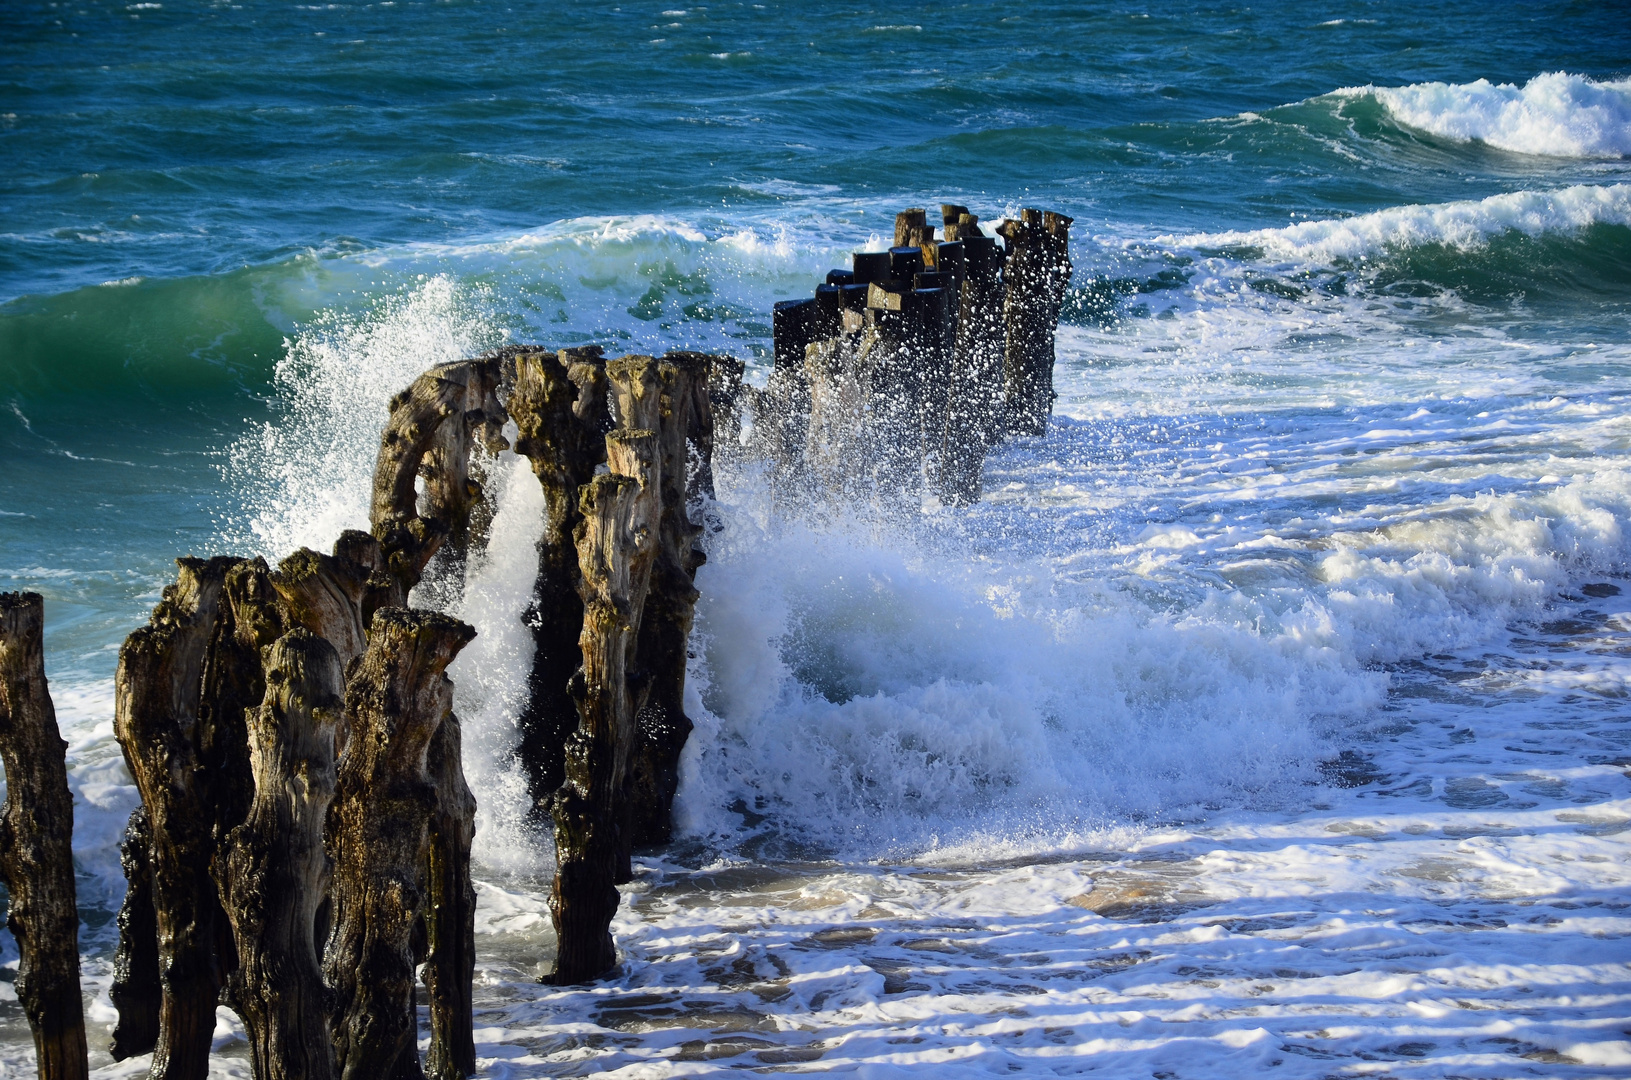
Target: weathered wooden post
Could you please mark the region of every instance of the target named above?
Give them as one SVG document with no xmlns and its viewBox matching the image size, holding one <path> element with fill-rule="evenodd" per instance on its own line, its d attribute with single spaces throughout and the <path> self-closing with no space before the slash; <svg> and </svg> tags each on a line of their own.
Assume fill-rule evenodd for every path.
<svg viewBox="0 0 1631 1080">
<path fill-rule="evenodd" d="M 290 619 L 328 641 L 336 649 L 343 667 L 365 650 L 368 624 L 376 607 L 387 606 L 400 590 L 385 572 L 386 557 L 380 542 L 368 533 L 346 529 L 335 543 L 332 556 L 303 548 L 284 559 L 270 576 Z"/>
<path fill-rule="evenodd" d="M 368 647 L 346 686 L 345 713 L 349 736 L 326 826 L 326 847 L 334 861 L 331 891 L 331 927 L 322 967 L 331 992 L 330 1030 L 339 1080 L 377 1080 L 420 1075 L 414 1002 L 415 967 L 420 957 L 415 938 L 416 924 L 425 907 L 430 820 L 440 801 L 427 769 L 427 752 L 451 707 L 452 686 L 444 670 L 476 632 L 468 625 L 437 613 L 385 607 L 374 615 Z"/>
<path fill-rule="evenodd" d="M 705 557 L 697 546 L 703 528 L 691 520 L 688 505 L 704 493 L 687 468 L 694 456 L 700 474 L 712 451 L 712 415 L 707 386 L 711 356 L 671 351 L 659 363 L 660 399 L 657 421 L 661 510 L 657 551 L 639 627 L 636 668 L 647 683 L 643 702 L 637 704 L 636 737 L 628 771 L 629 848 L 668 842 L 672 831 L 672 804 L 678 786 L 679 757 L 693 727 L 683 702 L 690 633 L 698 594 L 693 580 Z"/>
<path fill-rule="evenodd" d="M 247 713 L 254 794 L 246 821 L 232 830 L 213 867 L 233 933 L 239 966 L 232 977 L 234 1007 L 245 1023 L 255 1080 L 329 1080 L 334 1074 L 324 987 L 315 940 L 316 917 L 327 890 L 329 868 L 323 845 L 324 821 L 335 790 L 335 737 L 343 711 L 341 663 L 333 645 L 302 627 L 276 640 L 265 649 L 265 700 Z"/>
<path fill-rule="evenodd" d="M 959 285 L 959 316 L 956 322 L 950 396 L 938 488 L 941 500 L 953 505 L 970 505 L 980 498 L 985 447 L 999 440 L 1003 415 L 1003 362 L 1004 354 L 1003 293 L 1001 276 L 1002 254 L 992 238 L 982 236 L 973 220 L 959 226 L 962 272 Z"/>
<path fill-rule="evenodd" d="M 0 812 L 0 874 L 10 898 L 7 925 L 17 940 L 21 957 L 15 987 L 34 1038 L 38 1075 L 44 1080 L 82 1080 L 89 1075 L 79 975 L 78 916 L 71 844 L 74 806 L 67 782 L 64 741 L 60 735 L 43 665 L 43 597 L 34 593 L 0 593 L 0 757 L 5 765 L 6 797 Z"/>
<path fill-rule="evenodd" d="M 609 930 L 619 899 L 615 886 L 620 873 L 620 802 L 635 734 L 636 700 L 630 685 L 630 665 L 658 544 L 661 508 L 659 436 L 652 430 L 617 429 L 606 436 L 608 473 L 594 477 L 581 491 L 583 523 L 577 536 L 584 604 L 581 640 L 583 666 L 572 687 L 579 706 L 580 723 L 567 745 L 566 780 L 555 799 L 557 870 L 550 902 L 559 944 L 552 981 L 563 985 L 591 980 L 614 967 L 617 958 Z M 613 379 L 632 380 L 638 369 L 614 369 Z"/>
<path fill-rule="evenodd" d="M 583 602 L 579 592 L 579 567 L 573 532 L 581 518 L 578 492 L 606 459 L 605 432 L 611 427 L 604 359 L 598 346 L 550 352 L 539 349 L 516 354 L 516 379 L 508 407 L 519 428 L 515 451 L 529 459 L 545 496 L 544 529 L 538 545 L 539 567 L 532 604 L 524 618 L 532 631 L 535 649 L 527 702 L 518 721 L 520 732 L 519 757 L 527 772 L 536 821 L 549 821 L 551 798 L 564 780 L 564 743 L 578 723 L 576 704 L 566 689 L 582 660 L 578 638 L 583 622 Z"/>
<path fill-rule="evenodd" d="M 473 1031 L 473 977 L 475 962 L 474 926 L 476 894 L 470 869 L 477 805 L 462 770 L 462 726 L 456 714 L 448 712 L 427 751 L 427 772 L 436 791 L 436 806 L 430 821 L 426 928 L 427 950 L 424 977 L 429 1003 L 431 1038 L 425 1069 L 431 1080 L 465 1080 L 477 1071 Z"/>
<path fill-rule="evenodd" d="M 1052 374 L 1055 357 L 1055 333 L 1071 271 L 1068 249 L 1068 229 L 1073 219 L 1055 213 L 1026 208 L 1019 221 L 1005 220 L 998 229 L 1008 245 L 1003 275 L 1005 288 L 1004 315 L 1007 337 L 1005 360 L 1005 403 L 1009 430 L 1014 434 L 1045 435 L 1053 401 Z"/>
<path fill-rule="evenodd" d="M 209 645 L 215 632 L 225 578 L 238 560 L 219 557 L 208 560 L 178 558 L 178 580 L 167 588 L 148 625 L 129 635 L 121 650 L 115 682 L 115 732 L 142 799 L 150 835 L 149 866 L 161 989 L 158 1030 L 150 1076 L 155 1080 L 204 1080 L 218 999 L 228 968 L 219 952 L 219 905 L 209 872 L 216 815 L 209 771 L 197 748 L 200 699 Z M 150 928 L 132 925 L 132 934 L 145 934 Z"/>
</svg>

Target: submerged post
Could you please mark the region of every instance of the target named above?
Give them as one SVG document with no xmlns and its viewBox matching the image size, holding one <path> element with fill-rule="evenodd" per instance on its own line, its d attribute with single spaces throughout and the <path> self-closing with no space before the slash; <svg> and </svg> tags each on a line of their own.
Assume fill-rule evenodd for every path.
<svg viewBox="0 0 1631 1080">
<path fill-rule="evenodd" d="M 0 757 L 4 763 L 7 796 L 0 810 L 0 874 L 11 900 L 6 924 L 17 940 L 21 958 L 15 986 L 34 1037 L 38 1074 L 43 1080 L 83 1080 L 88 1074 L 87 1051 L 79 977 L 78 916 L 71 844 L 74 806 L 67 782 L 65 751 L 47 684 L 43 661 L 43 597 L 34 593 L 0 593 Z"/>
<path fill-rule="evenodd" d="M 332 1080 L 334 1060 L 327 1025 L 326 996 L 315 941 L 316 914 L 328 888 L 328 861 L 323 848 L 324 821 L 335 790 L 335 734 L 342 717 L 341 661 L 332 645 L 304 628 L 297 628 L 267 647 L 265 655 L 265 701 L 247 714 L 255 795 L 246 821 L 232 831 L 214 866 L 233 933 L 239 965 L 232 978 L 234 1006 L 246 1025 L 255 1080 Z"/>
</svg>

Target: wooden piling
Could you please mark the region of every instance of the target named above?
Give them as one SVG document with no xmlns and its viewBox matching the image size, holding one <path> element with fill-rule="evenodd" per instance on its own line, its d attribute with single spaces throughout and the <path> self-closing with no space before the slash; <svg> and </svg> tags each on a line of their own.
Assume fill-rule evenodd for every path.
<svg viewBox="0 0 1631 1080">
<path fill-rule="evenodd" d="M 0 811 L 0 874 L 10 898 L 7 924 L 17 941 L 21 957 L 15 987 L 34 1038 L 38 1075 L 44 1080 L 82 1080 L 89 1075 L 79 974 L 78 917 L 72 852 L 73 800 L 66 781 L 66 742 L 61 738 L 45 675 L 43 659 L 43 598 L 37 593 L 0 593 L 0 758 L 5 766 L 6 796 Z"/>
<path fill-rule="evenodd" d="M 566 748 L 566 780 L 555 797 L 557 871 L 550 900 L 559 950 L 552 979 L 558 985 L 586 982 L 613 968 L 617 955 L 608 929 L 619 902 L 615 885 L 620 873 L 619 803 L 635 738 L 636 701 L 630 686 L 630 664 L 657 550 L 661 516 L 660 455 L 656 431 L 624 429 L 611 432 L 606 438 L 608 473 L 594 477 L 581 491 L 583 522 L 577 539 L 584 606 L 581 637 L 582 669 L 573 681 L 580 721 Z"/>
<path fill-rule="evenodd" d="M 329 869 L 323 843 L 324 823 L 335 789 L 335 737 L 343 712 L 341 660 L 331 644 L 302 626 L 279 638 L 264 650 L 265 698 L 247 713 L 254 796 L 245 821 L 231 831 L 213 866 L 235 942 L 238 966 L 232 977 L 232 1001 L 245 1026 L 255 1080 L 330 1080 L 335 1075 L 324 988 L 315 938 L 316 915 L 328 889 Z"/>
<path fill-rule="evenodd" d="M 451 707 L 452 686 L 445 676 L 446 667 L 476 633 L 468 625 L 438 613 L 386 607 L 375 614 L 367 649 L 346 684 L 345 719 L 350 732 L 326 826 L 325 844 L 334 864 L 331 891 L 331 927 L 323 958 L 323 974 L 332 994 L 329 1024 L 338 1080 L 391 1080 L 420 1076 L 414 1006 L 415 969 L 423 953 L 415 929 L 425 907 L 430 825 L 439 797 L 427 769 L 427 752 Z"/>
<path fill-rule="evenodd" d="M 427 752 L 427 771 L 436 793 L 436 805 L 431 817 L 427 872 L 428 904 L 425 915 L 427 952 L 423 975 L 428 997 L 431 1039 L 424 1069 L 431 1080 L 465 1080 L 476 1072 L 473 1020 L 474 929 L 476 894 L 470 868 L 477 804 L 464 778 L 462 766 L 462 726 L 456 714 L 446 714 Z"/>
<path fill-rule="evenodd" d="M 515 451 L 528 458 L 545 495 L 544 529 L 538 545 L 539 565 L 533 600 L 524 619 L 532 631 L 535 649 L 526 703 L 518 720 L 521 735 L 517 754 L 527 773 L 535 823 L 550 821 L 550 800 L 563 781 L 565 742 L 578 723 L 577 709 L 567 686 L 582 661 L 578 638 L 584 617 L 574 530 L 581 519 L 578 492 L 606 459 L 604 434 L 611 427 L 604 359 L 598 346 L 554 352 L 532 350 L 517 354 L 515 386 L 508 407 L 519 428 Z"/>
<path fill-rule="evenodd" d="M 1053 401 L 1052 374 L 1055 357 L 1055 333 L 1071 271 L 1068 248 L 1069 217 L 1026 208 L 1018 220 L 1005 220 L 998 228 L 1007 245 L 1003 277 L 1005 289 L 1004 318 L 1007 337 L 1004 366 L 1006 425 L 1011 434 L 1041 435 L 1046 432 Z"/>
</svg>

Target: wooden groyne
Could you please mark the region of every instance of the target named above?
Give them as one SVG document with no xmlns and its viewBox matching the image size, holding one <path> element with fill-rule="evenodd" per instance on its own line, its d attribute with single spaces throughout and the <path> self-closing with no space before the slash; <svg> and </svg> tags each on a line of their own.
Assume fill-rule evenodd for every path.
<svg viewBox="0 0 1631 1080">
<path fill-rule="evenodd" d="M 523 345 L 430 369 L 390 400 L 375 467 L 368 531 L 345 530 L 326 553 L 304 548 L 280 560 L 183 557 L 148 622 L 123 642 L 115 682 L 115 732 L 140 798 L 120 845 L 126 882 L 111 998 L 119 1014 L 110 1049 L 116 1061 L 150 1052 L 152 1080 L 204 1080 L 219 1003 L 243 1018 L 258 1080 L 462 1080 L 477 1071 L 473 1031 L 475 799 L 463 775 L 463 735 L 446 670 L 476 630 L 413 599 L 459 596 L 472 559 L 484 549 L 493 507 L 481 484 L 514 422 L 514 452 L 528 460 L 545 497 L 534 590 L 525 618 L 535 645 L 517 753 L 532 795 L 531 822 L 554 833 L 557 870 L 549 898 L 558 944 L 550 981 L 563 985 L 600 978 L 618 963 L 610 928 L 636 850 L 669 840 L 681 755 L 693 725 L 684 710 L 686 671 L 716 447 L 764 457 L 786 489 L 908 506 L 927 493 L 952 506 L 978 500 L 984 451 L 1008 435 L 1042 433 L 1052 404 L 1053 338 L 1069 273 L 1068 218 L 1027 210 L 988 237 L 965 207 L 944 205 L 938 233 L 920 209 L 901 213 L 889 251 L 858 253 L 805 299 L 775 306 L 773 367 L 763 390 L 746 385 L 741 360 L 687 351 L 608 358 L 598 346 L 553 350 Z M 8 790 L 0 821 L 0 866 L 23 959 L 16 986 L 35 1037 L 41 1077 L 86 1076 L 66 758 L 43 675 L 43 601 L 35 594 L 0 594 L 0 744 Z M 420 1061 L 417 1018 L 421 980 L 429 1014 L 430 1048 Z"/>
<path fill-rule="evenodd" d="M 909 505 L 927 493 L 947 505 L 969 505 L 981 496 L 981 467 L 986 449 L 1010 436 L 1044 434 L 1054 398 L 1055 334 L 1071 272 L 1068 244 L 1070 217 L 1029 209 L 995 227 L 1003 247 L 963 205 L 944 204 L 938 233 L 921 208 L 897 215 L 893 246 L 882 252 L 855 252 L 851 268 L 830 271 L 811 299 L 780 301 L 773 310 L 774 367 L 765 388 L 755 396 L 758 453 L 777 464 L 777 479 L 798 498 L 807 492 L 844 501 L 879 498 Z"/>
</svg>

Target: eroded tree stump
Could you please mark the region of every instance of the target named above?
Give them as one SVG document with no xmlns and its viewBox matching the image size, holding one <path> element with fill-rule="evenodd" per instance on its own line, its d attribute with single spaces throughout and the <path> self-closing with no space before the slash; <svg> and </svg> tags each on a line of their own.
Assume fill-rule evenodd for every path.
<svg viewBox="0 0 1631 1080">
<path fill-rule="evenodd" d="M 539 569 L 532 603 L 526 616 L 535 644 L 527 704 L 518 720 L 520 731 L 519 758 L 526 770 L 537 822 L 548 821 L 550 801 L 564 779 L 564 743 L 578 723 L 576 705 L 566 689 L 581 661 L 578 637 L 583 618 L 574 530 L 581 517 L 577 493 L 605 460 L 605 433 L 611 426 L 604 361 L 598 346 L 552 353 L 540 349 L 516 354 L 516 381 L 508 406 L 519 428 L 515 451 L 529 459 L 545 496 L 545 521 L 539 544 Z"/>
<path fill-rule="evenodd" d="M 34 1037 L 38 1074 L 43 1080 L 82 1080 L 89 1074 L 79 978 L 78 919 L 72 850 L 73 801 L 66 779 L 66 742 L 61 738 L 48 688 L 43 661 L 43 597 L 34 593 L 0 593 L 0 755 L 5 769 L 6 799 L 0 810 L 0 874 L 10 898 L 7 925 L 17 940 L 21 957 L 15 988 Z"/>
<path fill-rule="evenodd" d="M 328 641 L 337 651 L 343 668 L 366 649 L 367 629 L 374 611 L 397 598 L 398 589 L 385 571 L 386 557 L 380 542 L 368 533 L 347 529 L 336 542 L 331 556 L 303 548 L 282 560 L 270 578 L 290 619 Z"/>
<path fill-rule="evenodd" d="M 254 796 L 245 822 L 233 829 L 214 866 L 233 933 L 239 966 L 232 977 L 234 1007 L 245 1023 L 255 1080 L 329 1080 L 334 1075 L 325 990 L 315 940 L 316 915 L 327 890 L 329 871 L 323 843 L 324 821 L 335 790 L 335 735 L 343 714 L 341 661 L 332 644 L 303 628 L 296 628 L 267 647 L 264 658 L 265 696 L 258 708 L 247 711 Z"/>
<path fill-rule="evenodd" d="M 338 1076 L 344 1080 L 420 1077 L 414 1009 L 415 967 L 423 951 L 415 929 L 425 907 L 430 821 L 438 806 L 438 793 L 427 770 L 427 751 L 451 709 L 452 687 L 444 669 L 476 632 L 466 624 L 438 613 L 386 607 L 374 615 L 368 647 L 345 688 L 345 715 L 350 733 L 326 827 L 326 846 L 332 858 L 331 929 L 323 957 L 324 977 L 332 991 L 330 1025 Z"/>
<path fill-rule="evenodd" d="M 658 436 L 655 431 L 618 429 L 606 437 L 609 473 L 594 477 L 581 491 L 582 522 L 577 537 L 584 609 L 581 634 L 582 669 L 573 682 L 580 723 L 567 744 L 565 781 L 554 800 L 557 870 L 550 902 L 558 940 L 558 954 L 552 980 L 561 985 L 587 981 L 606 973 L 617 961 L 609 928 L 620 898 L 615 888 L 621 867 L 620 804 L 636 732 L 636 703 L 629 670 L 658 545 L 662 504 Z"/>
</svg>

